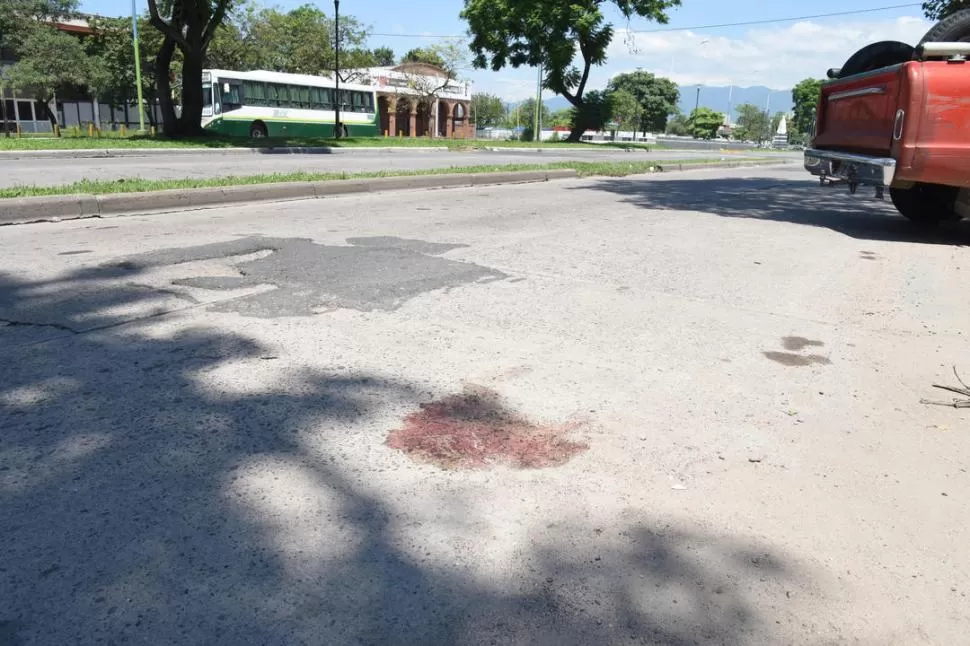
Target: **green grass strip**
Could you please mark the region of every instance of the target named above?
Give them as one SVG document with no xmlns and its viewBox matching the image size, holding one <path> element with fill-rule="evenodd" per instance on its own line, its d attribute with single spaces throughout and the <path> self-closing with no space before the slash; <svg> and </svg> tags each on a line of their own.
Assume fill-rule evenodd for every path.
<svg viewBox="0 0 970 646">
<path fill-rule="evenodd" d="M 403 148 L 424 147 L 439 147 L 457 151 L 496 148 L 596 149 L 649 150 L 663 149 L 663 146 L 620 142 L 614 143 L 523 142 L 498 140 L 469 140 L 417 137 L 369 137 L 347 138 L 338 140 L 325 138 L 267 138 L 252 140 L 242 138 L 213 135 L 181 139 L 170 139 L 159 136 L 121 136 L 116 132 L 106 133 L 100 136 L 90 137 L 86 135 L 65 135 L 61 137 L 31 135 L 20 138 L 13 136 L 8 138 L 0 136 L 0 151 L 73 150 L 210 148 L 214 149 L 296 147 L 364 148 L 387 147 Z"/>
<path fill-rule="evenodd" d="M 561 169 L 575 169 L 580 177 L 597 176 L 619 177 L 650 172 L 656 167 L 724 162 L 721 158 L 676 160 L 615 162 L 559 162 L 540 164 L 507 164 L 413 170 L 343 173 L 322 173 L 300 172 L 185 179 L 161 180 L 138 178 L 127 178 L 114 181 L 102 180 L 96 181 L 84 180 L 67 185 L 45 186 L 19 186 L 0 189 L 0 199 L 30 197 L 87 194 L 101 195 L 108 194 L 146 192 L 177 189 L 182 190 L 205 188 L 290 182 L 338 181 L 355 179 L 452 174 L 476 174 L 494 172 L 527 171 L 541 171 Z M 766 163 L 764 159 L 735 158 L 729 162 L 757 162 Z"/>
</svg>

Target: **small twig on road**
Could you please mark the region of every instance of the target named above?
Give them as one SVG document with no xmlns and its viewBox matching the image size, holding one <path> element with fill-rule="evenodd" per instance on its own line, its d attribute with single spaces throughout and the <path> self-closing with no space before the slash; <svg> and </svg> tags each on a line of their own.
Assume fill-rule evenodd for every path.
<svg viewBox="0 0 970 646">
<path fill-rule="evenodd" d="M 953 372 L 957 379 L 963 387 L 969 390 L 970 390 L 970 385 L 969 387 L 965 381 L 961 378 L 955 366 L 953 366 Z"/>
<path fill-rule="evenodd" d="M 950 402 L 921 399 L 919 403 L 930 405 L 936 405 L 957 408 L 959 409 L 964 408 L 970 408 L 970 399 L 964 400 L 955 399 Z"/>
<path fill-rule="evenodd" d="M 949 402 L 920 399 L 921 404 L 938 405 L 957 408 L 970 408 L 970 387 L 960 376 L 955 366 L 953 366 L 953 372 L 959 382 L 963 387 L 961 388 L 937 384 L 933 384 L 933 387 L 965 396 L 967 399 L 954 399 Z"/>
</svg>

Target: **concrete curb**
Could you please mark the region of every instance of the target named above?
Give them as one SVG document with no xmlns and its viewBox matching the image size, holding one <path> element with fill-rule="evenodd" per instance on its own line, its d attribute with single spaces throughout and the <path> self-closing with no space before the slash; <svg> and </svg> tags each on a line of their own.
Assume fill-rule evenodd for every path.
<svg viewBox="0 0 970 646">
<path fill-rule="evenodd" d="M 349 147 L 345 148 L 333 147 L 285 147 L 263 148 L 161 148 L 46 150 L 0 151 L 0 161 L 22 159 L 87 159 L 168 156 L 185 156 L 251 154 L 258 155 L 313 154 L 382 154 L 400 152 L 441 152 L 448 151 L 448 147 L 419 147 Z"/>
<path fill-rule="evenodd" d="M 365 179 L 245 185 L 184 190 L 180 189 L 148 192 L 101 195 L 80 195 L 0 199 L 0 225 L 24 224 L 96 217 L 105 217 L 219 207 L 229 204 L 321 198 L 340 195 L 401 190 L 432 189 L 538 182 L 578 177 L 573 168 L 537 171 L 504 171 L 485 173 L 403 176 Z M 644 174 L 710 169 L 786 165 L 796 164 L 795 160 L 740 160 L 708 163 L 657 162 L 657 170 Z"/>
<path fill-rule="evenodd" d="M 219 187 L 184 190 L 180 189 L 137 193 L 126 193 L 103 195 L 81 195 L 0 199 L 0 225 L 24 224 L 42 222 L 56 222 L 61 220 L 177 211 L 191 209 L 216 207 L 239 203 L 320 198 L 340 195 L 398 190 L 429 189 L 536 182 L 577 177 L 576 171 L 571 169 L 555 170 L 406 176 L 351 180 L 335 180 L 315 182 L 295 182 Z"/>
</svg>

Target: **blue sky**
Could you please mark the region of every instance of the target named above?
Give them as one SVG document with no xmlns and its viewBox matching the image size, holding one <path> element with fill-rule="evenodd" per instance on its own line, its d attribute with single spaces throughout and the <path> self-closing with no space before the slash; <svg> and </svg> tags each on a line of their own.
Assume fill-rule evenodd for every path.
<svg viewBox="0 0 970 646">
<path fill-rule="evenodd" d="M 822 76 L 828 67 L 838 66 L 856 49 L 874 40 L 895 39 L 915 43 L 930 25 L 922 19 L 918 3 L 902 8 L 851 15 L 769 24 L 719 28 L 694 28 L 717 24 L 764 20 L 879 8 L 903 4 L 903 0 L 872 0 L 850 3 L 839 0 L 816 0 L 810 3 L 766 3 L 753 0 L 716 1 L 710 0 L 683 0 L 683 6 L 670 12 L 670 24 L 662 26 L 637 18 L 628 27 L 637 33 L 643 30 L 690 28 L 686 30 L 627 34 L 627 23 L 617 13 L 614 23 L 618 31 L 606 65 L 595 70 L 591 78 L 594 87 L 604 85 L 611 75 L 640 67 L 671 78 L 681 84 L 762 85 L 784 90 L 806 76 Z M 341 0 L 341 14 L 355 16 L 379 34 L 421 34 L 447 36 L 462 35 L 466 25 L 457 17 L 464 4 L 461 0 L 413 0 L 407 3 L 391 0 Z M 493 72 L 468 69 L 465 74 L 477 90 L 494 92 L 509 101 L 523 99 L 534 92 L 534 70 L 525 69 Z M 372 36 L 370 47 L 387 46 L 400 54 L 413 47 L 434 43 L 436 39 L 398 36 Z M 128 15 L 131 3 L 124 0 L 82 0 L 82 10 L 107 15 Z M 287 9 L 303 4 L 300 0 L 280 0 L 268 3 Z M 313 3 L 331 13 L 333 2 Z M 137 0 L 140 10 L 146 6 L 145 0 Z"/>
</svg>

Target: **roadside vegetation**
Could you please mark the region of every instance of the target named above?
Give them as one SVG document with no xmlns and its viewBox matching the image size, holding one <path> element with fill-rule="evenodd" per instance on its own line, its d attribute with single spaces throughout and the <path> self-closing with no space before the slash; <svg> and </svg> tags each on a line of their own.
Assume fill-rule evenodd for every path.
<svg viewBox="0 0 970 646">
<path fill-rule="evenodd" d="M 131 135 L 122 137 L 116 132 L 106 132 L 99 136 L 65 133 L 61 138 L 31 136 L 6 138 L 0 136 L 0 151 L 109 149 L 252 148 L 303 147 L 360 148 L 393 147 L 439 147 L 451 150 L 478 150 L 490 148 L 515 148 L 586 149 L 601 148 L 645 151 L 663 149 L 663 146 L 619 142 L 597 143 L 568 143 L 564 141 L 530 142 L 498 140 L 429 138 L 425 137 L 377 137 L 330 139 L 322 138 L 263 138 L 253 140 L 213 135 L 183 138 L 172 138 Z"/>
<path fill-rule="evenodd" d="M 662 171 L 664 166 L 668 168 L 700 164 L 721 163 L 723 159 L 714 158 L 670 161 L 645 160 L 624 162 L 562 162 L 531 164 L 507 164 L 413 170 L 348 173 L 310 173 L 304 172 L 167 180 L 132 178 L 113 181 L 82 181 L 64 185 L 50 186 L 19 186 L 0 189 L 0 199 L 86 194 L 95 195 L 176 190 L 293 182 L 339 181 L 374 178 L 455 174 L 573 169 L 582 177 L 595 176 L 618 177 Z M 759 159 L 735 158 L 730 162 L 777 163 Z"/>
</svg>

